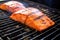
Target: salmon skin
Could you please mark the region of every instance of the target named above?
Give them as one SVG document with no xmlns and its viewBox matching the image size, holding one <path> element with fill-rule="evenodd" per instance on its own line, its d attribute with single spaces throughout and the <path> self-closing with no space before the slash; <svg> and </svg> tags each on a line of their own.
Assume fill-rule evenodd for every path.
<svg viewBox="0 0 60 40">
<path fill-rule="evenodd" d="M 22 23 L 28 25 L 28 27 L 29 27 L 36 30 L 41 32 L 42 31 L 48 28 L 53 26 L 55 23 L 56 22 L 54 22 L 47 16 L 39 10 L 37 8 L 29 7 L 28 8 L 21 10 L 18 11 L 13 13 L 10 17 L 10 18 L 14 20 Z"/>
<path fill-rule="evenodd" d="M 12 12 L 16 12 L 17 11 L 25 8 L 25 6 L 21 3 L 17 1 L 10 1 L 5 3 L 4 3 L 0 5 L 0 9 Z"/>
</svg>

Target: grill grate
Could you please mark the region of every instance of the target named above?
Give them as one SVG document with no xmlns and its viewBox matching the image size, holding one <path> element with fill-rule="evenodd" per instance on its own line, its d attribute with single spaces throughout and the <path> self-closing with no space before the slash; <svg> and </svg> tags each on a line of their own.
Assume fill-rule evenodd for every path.
<svg viewBox="0 0 60 40">
<path fill-rule="evenodd" d="M 28 3 L 30 7 L 31 6 L 38 8 L 43 12 L 47 14 L 47 16 L 48 16 L 57 23 L 53 26 L 54 27 L 49 28 L 42 32 L 41 33 L 33 29 L 26 27 L 26 25 L 19 23 L 18 23 L 13 20 L 9 19 L 8 15 L 7 14 L 6 16 L 7 12 L 4 12 L 3 15 L 5 14 L 5 17 L 0 18 L 0 39 L 3 40 L 40 40 L 38 39 L 42 40 L 46 39 L 44 40 L 51 40 L 58 39 L 59 40 L 60 34 L 60 26 L 59 28 L 60 24 L 60 16 L 57 12 L 52 9 L 45 6 L 41 5 L 37 3 L 32 2 L 28 1 L 30 2 L 24 2 L 26 3 L 22 2 L 25 4 L 27 4 Z M 0 11 L 0 15 L 2 12 L 4 11 Z"/>
</svg>

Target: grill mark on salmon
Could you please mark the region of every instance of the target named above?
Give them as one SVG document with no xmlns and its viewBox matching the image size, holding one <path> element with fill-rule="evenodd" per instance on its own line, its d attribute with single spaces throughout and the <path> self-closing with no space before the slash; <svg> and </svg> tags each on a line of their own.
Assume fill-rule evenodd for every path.
<svg viewBox="0 0 60 40">
<path fill-rule="evenodd" d="M 37 20 L 43 17 L 45 15 L 42 15 L 38 17 L 33 20 Z"/>
</svg>

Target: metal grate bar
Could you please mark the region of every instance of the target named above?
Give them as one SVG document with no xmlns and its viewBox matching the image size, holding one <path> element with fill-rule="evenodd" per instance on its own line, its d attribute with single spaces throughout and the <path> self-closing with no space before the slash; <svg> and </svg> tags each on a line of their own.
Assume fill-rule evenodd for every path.
<svg viewBox="0 0 60 40">
<path fill-rule="evenodd" d="M 1 38 L 0 36 L 0 40 L 4 40 Z"/>
<path fill-rule="evenodd" d="M 7 26 L 11 26 L 8 24 L 14 25 L 10 23 L 14 23 L 15 22 L 8 22 L 6 23 L 2 23 L 4 24 L 0 23 L 4 26 L 6 25 Z M 16 24 L 17 23 L 15 23 L 15 24 Z"/>
<path fill-rule="evenodd" d="M 23 28 L 20 29 L 13 32 L 8 33 L 3 35 L 2 37 L 4 37 L 8 35 L 10 35 L 23 29 Z"/>
<path fill-rule="evenodd" d="M 56 27 L 58 27 L 56 26 L 60 24 L 58 24 L 56 25 L 50 29 L 41 34 L 36 36 L 32 38 L 32 40 L 46 33 L 51 30 L 52 30 Z"/>
<path fill-rule="evenodd" d="M 16 23 L 8 25 L 7 25 L 1 28 L 1 30 L 12 26 L 16 25 Z"/>
<path fill-rule="evenodd" d="M 40 40 L 44 39 L 43 40 L 46 38 L 47 38 L 51 35 L 52 35 L 58 31 L 60 31 L 58 28 L 57 30 L 44 37 Z"/>
<path fill-rule="evenodd" d="M 9 33 L 16 30 L 21 29 L 19 28 L 16 28 L 6 31 L 6 33 Z"/>
<path fill-rule="evenodd" d="M 23 40 L 22 39 L 35 33 L 37 32 L 35 31 L 31 33 L 30 33 L 27 35 L 19 39 L 19 40 Z"/>
<path fill-rule="evenodd" d="M 14 22 L 15 21 L 9 20 L 0 20 L 5 22 L 1 22 L 1 24 L 8 23 L 8 21 Z M 11 22 L 9 22 L 9 23 L 10 23 Z"/>
<path fill-rule="evenodd" d="M 26 34 L 29 33 L 34 32 L 31 30 L 28 32 L 26 32 L 22 30 L 22 33 L 16 36 L 11 38 L 12 39 L 21 38 L 21 36 Z"/>
<path fill-rule="evenodd" d="M 23 33 L 11 38 L 11 39 L 15 39 L 20 36 L 26 34 L 28 32 L 23 32 Z"/>
<path fill-rule="evenodd" d="M 45 35 L 42 35 L 38 34 L 41 36 L 36 37 L 40 39 L 50 34 L 56 30 L 57 29 L 54 29 L 49 31 L 45 33 L 43 34 Z M 41 32 L 41 34 L 42 34 L 42 33 Z M 37 35 L 36 34 L 36 36 L 37 36 Z M 35 36 L 34 35 L 34 37 L 35 37 Z"/>
<path fill-rule="evenodd" d="M 22 29 L 24 28 L 20 29 L 20 30 L 16 32 L 11 34 L 9 33 L 7 36 L 11 38 L 16 36 L 22 33 L 20 31 L 24 30 Z M 16 34 L 15 35 L 15 33 L 16 33 Z M 10 35 L 9 36 L 9 34 L 10 34 Z"/>
<path fill-rule="evenodd" d="M 60 20 L 58 17 L 52 20 L 58 21 L 56 20 Z"/>
<path fill-rule="evenodd" d="M 53 38 L 50 40 L 53 40 L 59 36 L 60 36 L 60 33 L 58 34 Z"/>
</svg>

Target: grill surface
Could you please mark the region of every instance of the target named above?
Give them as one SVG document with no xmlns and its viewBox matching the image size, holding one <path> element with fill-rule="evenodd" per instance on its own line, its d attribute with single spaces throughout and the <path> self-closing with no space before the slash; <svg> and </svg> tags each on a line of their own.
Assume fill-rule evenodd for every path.
<svg viewBox="0 0 60 40">
<path fill-rule="evenodd" d="M 54 20 L 56 24 L 52 27 L 45 30 L 46 31 L 40 32 L 36 31 L 36 30 L 26 27 L 26 25 L 16 22 L 15 21 L 10 19 L 9 17 L 10 13 L 8 12 L 7 12 L 0 10 L 0 40 L 45 40 L 43 39 L 48 40 L 55 40 L 53 39 L 57 40 L 55 39 L 59 40 L 60 38 L 60 26 L 59 28 L 60 24 L 60 16 L 58 12 L 56 11 L 58 10 L 54 10 L 50 8 L 40 4 L 28 1 L 24 1 L 26 2 L 22 2 L 26 7 L 30 6 L 38 8 L 48 16 L 53 20 Z M 27 5 L 27 3 L 28 3 L 28 4 Z M 6 14 L 7 14 L 7 15 L 6 16 Z"/>
</svg>

